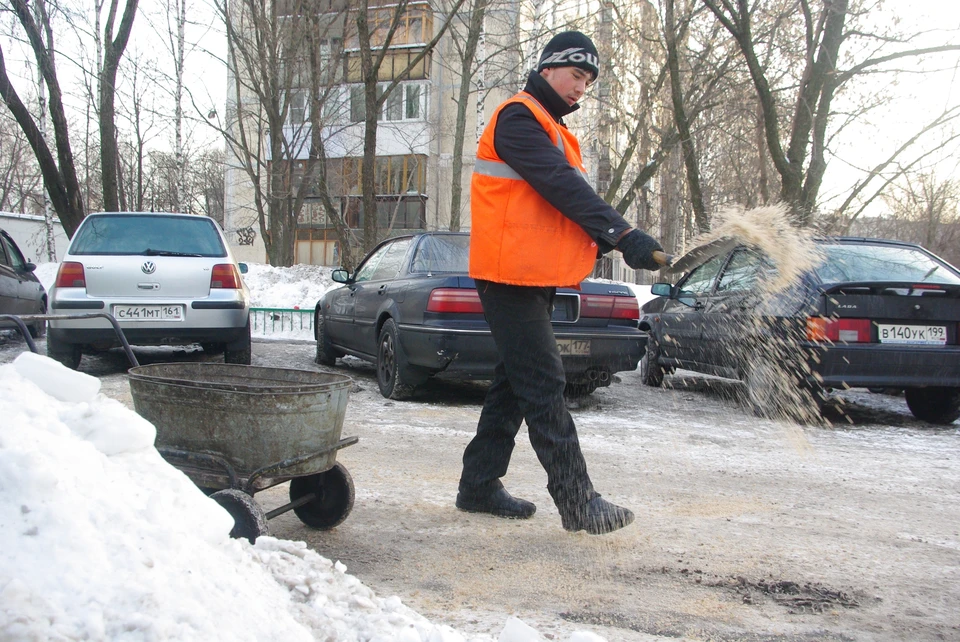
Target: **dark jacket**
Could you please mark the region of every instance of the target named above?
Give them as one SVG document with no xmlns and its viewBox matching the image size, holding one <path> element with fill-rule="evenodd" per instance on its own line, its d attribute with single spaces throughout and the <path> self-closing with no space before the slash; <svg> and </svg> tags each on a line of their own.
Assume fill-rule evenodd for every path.
<svg viewBox="0 0 960 642">
<path fill-rule="evenodd" d="M 603 252 L 612 250 L 622 233 L 632 226 L 612 206 L 605 202 L 567 161 L 564 155 L 551 141 L 547 133 L 526 106 L 517 103 L 502 110 L 496 127 L 494 145 L 498 156 L 512 168 L 555 208 L 582 227 L 589 236 L 596 241 Z M 580 108 L 578 103 L 570 107 L 537 72 L 531 71 L 524 91 L 536 98 L 563 127 L 562 117 Z"/>
</svg>

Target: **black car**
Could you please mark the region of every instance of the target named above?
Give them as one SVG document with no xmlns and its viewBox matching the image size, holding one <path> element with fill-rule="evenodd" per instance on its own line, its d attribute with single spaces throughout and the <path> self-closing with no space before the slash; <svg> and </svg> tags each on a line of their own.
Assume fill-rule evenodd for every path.
<svg viewBox="0 0 960 642">
<path fill-rule="evenodd" d="M 836 388 L 903 389 L 908 407 L 918 419 L 946 425 L 960 417 L 960 345 L 957 338 L 960 319 L 960 270 L 917 245 L 889 240 L 835 237 L 817 239 L 818 264 L 803 274 L 798 283 L 782 292 L 765 295 L 761 286 L 776 270 L 759 249 L 740 245 L 713 256 L 702 252 L 702 261 L 690 268 L 677 284 L 657 283 L 651 289 L 658 297 L 643 305 L 640 328 L 650 334 L 647 352 L 640 366 L 643 383 L 656 387 L 677 368 L 744 380 L 750 401 L 756 409 L 787 394 L 798 392 L 822 411 L 825 394 Z M 788 375 L 778 379 L 773 371 Z"/>
<path fill-rule="evenodd" d="M 484 317 L 473 279 L 468 277 L 469 234 L 463 233 L 429 232 L 392 238 L 381 243 L 366 256 L 352 275 L 343 269 L 333 271 L 332 278 L 344 286 L 326 292 L 315 308 L 316 363 L 332 366 L 338 357 L 349 354 L 376 364 L 379 388 L 385 398 L 401 399 L 409 396 L 431 376 L 455 380 L 492 380 L 497 360 L 496 348 Z M 643 353 L 646 336 L 638 330 L 639 308 L 636 296 L 627 285 L 585 281 L 579 289 L 558 289 L 552 323 L 566 371 L 568 396 L 581 396 L 610 384 L 612 373 L 635 369 Z"/>
<path fill-rule="evenodd" d="M 47 312 L 47 293 L 34 272 L 36 265 L 26 260 L 11 236 L 0 229 L 0 314 L 27 315 L 41 315 Z M 36 320 L 26 324 L 32 337 L 42 336 L 45 331 L 45 320 Z M 15 322 L 8 320 L 0 320 L 0 328 L 5 329 L 16 328 Z"/>
</svg>

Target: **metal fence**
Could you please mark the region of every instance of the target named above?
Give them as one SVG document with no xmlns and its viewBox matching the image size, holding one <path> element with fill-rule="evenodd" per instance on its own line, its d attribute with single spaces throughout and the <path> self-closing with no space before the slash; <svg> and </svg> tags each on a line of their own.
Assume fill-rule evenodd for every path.
<svg viewBox="0 0 960 642">
<path fill-rule="evenodd" d="M 251 333 L 255 335 L 268 335 L 286 333 L 313 335 L 313 316 L 314 310 L 310 309 L 260 308 L 250 307 Z"/>
</svg>

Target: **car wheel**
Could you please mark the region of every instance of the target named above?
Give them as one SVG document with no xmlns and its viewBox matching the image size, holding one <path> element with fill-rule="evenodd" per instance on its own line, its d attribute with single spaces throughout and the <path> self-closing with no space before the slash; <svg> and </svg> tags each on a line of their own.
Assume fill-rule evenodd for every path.
<svg viewBox="0 0 960 642">
<path fill-rule="evenodd" d="M 652 387 L 661 387 L 665 373 L 664 369 L 659 363 L 659 351 L 656 344 L 651 340 L 648 341 L 644 354 L 640 361 L 639 367 L 641 375 L 641 381 L 644 385 Z"/>
<path fill-rule="evenodd" d="M 572 382 L 568 381 L 565 386 L 564 391 L 564 396 L 570 398 L 576 398 L 588 396 L 594 392 L 598 387 L 599 383 L 595 381 Z"/>
<path fill-rule="evenodd" d="M 46 320 L 35 320 L 33 324 L 27 328 L 33 338 L 42 338 L 46 333 Z M 47 306 L 46 301 L 42 301 L 40 309 L 35 313 L 39 315 L 43 315 L 47 314 Z"/>
<path fill-rule="evenodd" d="M 291 503 L 296 502 L 309 494 L 313 494 L 314 498 L 308 502 L 294 508 L 295 515 L 306 525 L 319 530 L 330 530 L 343 522 L 352 510 L 355 499 L 355 488 L 352 478 L 344 466 L 338 462 L 326 472 L 292 479 L 290 484 L 289 495 Z"/>
<path fill-rule="evenodd" d="M 333 349 L 329 341 L 329 339 L 325 331 L 324 320 L 322 314 L 318 313 L 315 316 L 316 353 L 315 362 L 320 365 L 329 366 L 335 365 L 336 359 L 342 355 Z"/>
<path fill-rule="evenodd" d="M 413 394 L 415 386 L 404 380 L 402 375 L 405 358 L 402 352 L 402 348 L 398 340 L 398 335 L 396 325 L 392 319 L 388 319 L 384 324 L 379 337 L 377 360 L 377 376 L 380 392 L 386 398 L 398 400 L 409 398 Z"/>
<path fill-rule="evenodd" d="M 224 363 L 235 364 L 250 365 L 251 361 L 251 351 L 250 322 L 248 321 L 245 330 L 245 334 L 243 339 L 235 344 L 226 344 L 224 351 Z"/>
<path fill-rule="evenodd" d="M 907 404 L 911 412 L 917 419 L 939 425 L 948 425 L 960 418 L 960 389 L 940 387 L 926 387 L 924 388 L 906 388 L 905 395 Z"/>
<path fill-rule="evenodd" d="M 225 349 L 225 345 L 221 343 L 205 342 L 201 342 L 200 345 L 204 353 L 210 355 L 216 355 L 224 353 Z"/>
<path fill-rule="evenodd" d="M 79 345 L 60 342 L 52 336 L 48 336 L 46 342 L 46 348 L 47 356 L 74 370 L 78 369 L 82 356 L 82 352 Z"/>
</svg>

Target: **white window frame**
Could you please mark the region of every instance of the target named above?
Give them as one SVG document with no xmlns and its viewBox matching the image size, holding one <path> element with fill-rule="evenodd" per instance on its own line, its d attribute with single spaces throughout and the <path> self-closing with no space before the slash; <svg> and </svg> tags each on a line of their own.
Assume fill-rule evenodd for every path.
<svg viewBox="0 0 960 642">
<path fill-rule="evenodd" d="M 379 122 L 421 122 L 427 120 L 429 82 L 421 81 L 407 81 L 399 84 L 384 103 L 378 118 Z M 353 115 L 357 110 L 353 109 L 353 102 L 355 98 L 362 99 L 362 85 L 353 84 L 348 87 L 350 106 L 349 111 L 351 122 L 361 122 L 353 119 Z M 417 106 L 417 116 L 408 117 L 408 110 L 412 100 Z M 395 110 L 397 106 L 399 100 L 400 118 L 395 117 Z M 380 83 L 379 87 L 384 88 L 387 83 Z M 414 97 L 414 93 L 420 94 Z"/>
</svg>

